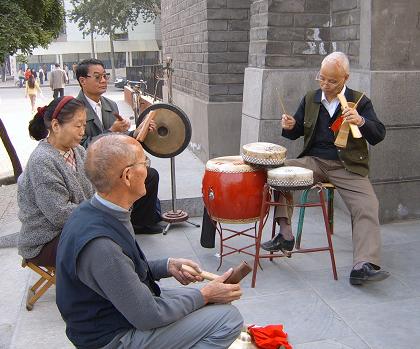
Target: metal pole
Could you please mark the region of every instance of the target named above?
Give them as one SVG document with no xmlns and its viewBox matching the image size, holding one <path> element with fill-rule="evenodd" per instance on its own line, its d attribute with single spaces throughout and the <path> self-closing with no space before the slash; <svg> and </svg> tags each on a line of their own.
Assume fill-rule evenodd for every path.
<svg viewBox="0 0 420 349">
<path fill-rule="evenodd" d="M 176 188 L 175 169 L 175 159 L 173 156 L 171 159 L 171 178 L 172 196 L 172 210 L 175 214 L 176 210 Z"/>
</svg>

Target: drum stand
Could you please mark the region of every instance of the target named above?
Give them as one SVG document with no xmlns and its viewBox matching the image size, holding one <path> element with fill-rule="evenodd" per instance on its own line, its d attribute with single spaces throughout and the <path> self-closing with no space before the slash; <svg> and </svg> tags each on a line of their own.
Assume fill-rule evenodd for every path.
<svg viewBox="0 0 420 349">
<path fill-rule="evenodd" d="M 175 158 L 171 156 L 171 178 L 172 200 L 172 210 L 166 212 L 162 214 L 162 219 L 168 223 L 163 232 L 163 235 L 166 235 L 172 224 L 177 223 L 185 222 L 190 224 L 198 228 L 201 226 L 188 220 L 189 217 L 187 212 L 181 210 L 177 210 L 176 205 L 176 190 L 175 167 Z M 172 58 L 168 57 L 166 61 L 166 65 L 165 70 L 167 75 L 168 89 L 168 103 L 172 104 L 172 78 L 173 68 L 171 67 L 172 63 Z"/>
</svg>

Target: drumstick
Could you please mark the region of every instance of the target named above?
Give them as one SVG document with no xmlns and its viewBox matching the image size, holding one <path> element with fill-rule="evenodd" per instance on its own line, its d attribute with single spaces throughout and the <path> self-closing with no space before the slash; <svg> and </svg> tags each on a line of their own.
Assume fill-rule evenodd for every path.
<svg viewBox="0 0 420 349">
<path fill-rule="evenodd" d="M 244 260 L 239 265 L 234 268 L 232 274 L 226 279 L 224 283 L 229 284 L 235 284 L 240 282 L 247 274 L 253 270 Z M 207 280 L 211 281 L 220 276 L 206 271 L 199 273 L 193 268 L 187 265 L 182 264 L 181 269 L 188 272 L 194 276 L 200 276 Z"/>
<path fill-rule="evenodd" d="M 182 270 L 187 272 L 191 274 L 193 276 L 200 276 L 207 280 L 211 281 L 220 276 L 206 271 L 202 271 L 201 273 L 197 272 L 197 270 L 192 267 L 191 266 L 182 264 L 182 267 L 181 265 Z"/>
<path fill-rule="evenodd" d="M 363 97 L 364 96 L 364 92 L 358 100 L 353 108 L 356 109 L 358 105 L 358 104 Z"/>
<path fill-rule="evenodd" d="M 123 117 L 116 112 L 111 113 L 113 114 L 115 118 L 119 121 L 123 121 L 124 119 Z"/>
<path fill-rule="evenodd" d="M 278 91 L 279 99 L 283 112 L 283 114 L 284 114 L 288 115 L 286 111 L 281 97 L 277 88 L 276 89 L 277 93 Z"/>
<path fill-rule="evenodd" d="M 144 118 L 142 127 L 141 128 L 136 138 L 137 141 L 143 142 L 148 132 L 149 126 L 152 120 L 153 120 L 157 113 L 154 109 L 153 111 L 149 112 L 147 116 Z"/>
</svg>

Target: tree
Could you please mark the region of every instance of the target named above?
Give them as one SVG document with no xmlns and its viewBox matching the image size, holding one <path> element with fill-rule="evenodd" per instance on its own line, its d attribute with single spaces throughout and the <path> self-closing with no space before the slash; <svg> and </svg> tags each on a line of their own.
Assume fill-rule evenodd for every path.
<svg viewBox="0 0 420 349">
<path fill-rule="evenodd" d="M 120 0 L 116 1 L 102 0 L 70 0 L 74 8 L 69 14 L 72 21 L 78 22 L 78 27 L 86 34 L 92 34 L 93 32 L 109 36 L 111 53 L 112 79 L 115 79 L 115 64 L 114 37 L 117 30 L 126 31 L 129 27 L 133 28 L 138 22 L 140 14 L 144 20 L 149 21 L 154 20 L 156 16 L 160 13 L 160 0 Z"/>
<path fill-rule="evenodd" d="M 8 55 L 12 55 L 19 51 L 24 54 L 30 54 L 34 48 L 39 46 L 46 47 L 52 40 L 58 36 L 64 24 L 64 9 L 61 0 L 16 0 L 12 1 L 8 0 L 0 0 L 0 62 L 3 62 Z"/>
</svg>

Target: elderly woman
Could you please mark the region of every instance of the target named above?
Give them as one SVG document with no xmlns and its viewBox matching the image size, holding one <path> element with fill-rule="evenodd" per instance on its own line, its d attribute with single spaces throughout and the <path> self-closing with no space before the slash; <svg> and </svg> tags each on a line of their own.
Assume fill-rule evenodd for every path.
<svg viewBox="0 0 420 349">
<path fill-rule="evenodd" d="M 18 180 L 18 192 L 19 218 L 22 223 L 18 244 L 18 253 L 28 261 L 43 266 L 55 266 L 56 249 L 61 231 L 67 219 L 75 207 L 84 200 L 91 197 L 94 192 L 93 187 L 85 175 L 84 168 L 85 150 L 79 144 L 85 132 L 86 116 L 85 107 L 81 102 L 70 96 L 66 96 L 53 100 L 47 107 L 39 108 L 29 125 L 29 132 L 32 137 L 40 142 L 31 155 L 24 171 Z"/>
</svg>

